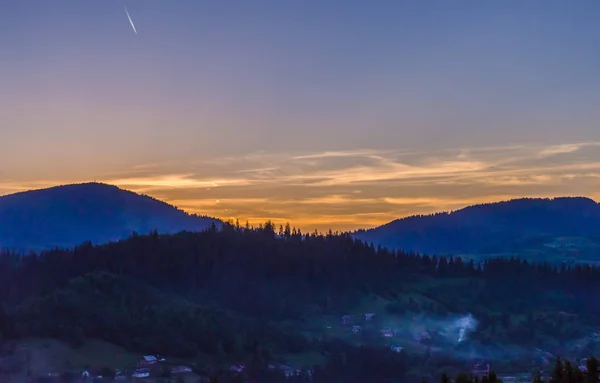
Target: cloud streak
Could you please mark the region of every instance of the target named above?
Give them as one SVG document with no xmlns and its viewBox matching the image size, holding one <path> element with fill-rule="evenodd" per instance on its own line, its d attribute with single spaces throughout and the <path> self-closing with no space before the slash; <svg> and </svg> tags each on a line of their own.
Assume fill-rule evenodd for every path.
<svg viewBox="0 0 600 383">
<path fill-rule="evenodd" d="M 237 218 L 255 223 L 269 218 L 281 223 L 288 221 L 306 230 L 335 228 L 343 230 L 378 225 L 402 216 L 456 209 L 467 205 L 530 196 L 586 195 L 596 199 L 600 184 L 600 143 L 569 143 L 558 145 L 521 145 L 486 148 L 462 148 L 431 152 L 414 152 L 367 149 L 287 154 L 257 153 L 236 157 L 198 159 L 191 164 L 141 165 L 119 173 L 103 177 L 101 181 L 157 197 L 189 211 L 230 219 Z M 52 181 L 22 182 L 6 180 L 0 183 L 0 192 L 6 193 L 33 188 L 51 186 Z M 178 168 L 186 172 L 172 172 Z"/>
<path fill-rule="evenodd" d="M 575 144 L 566 144 L 550 146 L 543 149 L 539 152 L 539 157 L 543 158 L 556 155 L 565 154 L 576 152 L 585 147 L 592 146 L 598 146 L 598 143 L 579 143 Z"/>
</svg>

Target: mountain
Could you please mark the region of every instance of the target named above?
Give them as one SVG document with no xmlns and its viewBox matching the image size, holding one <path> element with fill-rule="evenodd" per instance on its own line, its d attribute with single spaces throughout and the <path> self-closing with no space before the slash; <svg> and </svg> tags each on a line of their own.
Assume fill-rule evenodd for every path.
<svg viewBox="0 0 600 383">
<path fill-rule="evenodd" d="M 520 253 L 528 251 L 558 251 L 567 249 L 572 252 L 593 250 L 597 257 L 600 253 L 600 205 L 589 198 L 577 197 L 562 197 L 552 199 L 528 198 L 471 206 L 453 212 L 409 217 L 395 220 L 382 226 L 367 230 L 361 230 L 354 233 L 357 238 L 387 247 L 405 249 L 423 253 L 456 254 L 489 254 Z"/>
<path fill-rule="evenodd" d="M 103 243 L 126 238 L 134 232 L 142 234 L 156 230 L 161 233 L 172 233 L 185 230 L 190 231 L 197 231 L 206 229 L 213 223 L 220 225 L 221 221 L 214 218 L 191 215 L 164 202 L 113 186 L 99 183 L 86 183 L 54 187 L 45 189 L 22 192 L 0 197 L 0 248 L 7 248 L 21 251 L 36 250 L 53 247 L 72 247 L 88 240 L 94 243 Z"/>
</svg>

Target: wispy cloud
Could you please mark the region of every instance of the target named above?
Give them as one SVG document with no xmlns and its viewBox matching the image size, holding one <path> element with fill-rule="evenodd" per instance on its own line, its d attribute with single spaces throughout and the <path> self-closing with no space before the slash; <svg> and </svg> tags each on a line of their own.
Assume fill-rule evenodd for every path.
<svg viewBox="0 0 600 383">
<path fill-rule="evenodd" d="M 162 175 L 132 178 L 110 179 L 104 181 L 117 186 L 130 186 L 143 188 L 150 190 L 164 188 L 172 189 L 189 188 L 207 188 L 223 186 L 230 186 L 234 185 L 239 186 L 247 185 L 252 181 L 240 178 L 240 179 L 215 178 L 209 179 L 195 179 L 193 174 L 171 174 L 169 175 Z"/>
<path fill-rule="evenodd" d="M 296 160 L 317 159 L 322 159 L 334 157 L 378 157 L 386 153 L 393 153 L 393 151 L 385 151 L 377 150 L 364 149 L 360 150 L 336 151 L 328 151 L 320 153 L 316 153 L 308 154 L 293 156 L 292 159 Z"/>
<path fill-rule="evenodd" d="M 599 144 L 593 143 L 577 143 L 573 144 L 564 144 L 551 146 L 543 148 L 539 153 L 539 157 L 547 157 L 562 154 L 566 154 L 575 152 L 586 146 L 596 146 Z"/>
<path fill-rule="evenodd" d="M 471 204 L 529 196 L 586 195 L 593 197 L 600 188 L 600 143 L 569 143 L 558 145 L 519 145 L 485 148 L 462 148 L 431 152 L 415 152 L 366 149 L 315 153 L 256 153 L 235 157 L 201 159 L 183 164 L 146 164 L 103 177 L 101 181 L 139 192 L 147 193 L 190 211 L 229 219 L 233 217 L 254 222 L 270 218 L 282 223 L 289 221 L 306 229 L 345 229 L 378 225 L 405 215 L 455 209 Z M 6 193 L 68 182 L 0 180 L 0 193 Z M 186 169 L 176 173 L 172 169 Z"/>
</svg>

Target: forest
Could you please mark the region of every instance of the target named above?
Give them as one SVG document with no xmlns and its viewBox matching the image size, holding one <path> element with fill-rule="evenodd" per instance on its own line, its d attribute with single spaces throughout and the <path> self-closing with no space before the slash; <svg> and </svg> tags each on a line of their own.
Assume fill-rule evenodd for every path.
<svg viewBox="0 0 600 383">
<path fill-rule="evenodd" d="M 442 317 L 453 314 L 470 312 L 478 321 L 478 327 L 468 341 L 490 349 L 501 342 L 532 349 L 542 346 L 553 355 L 573 354 L 576 359 L 595 354 L 594 341 L 578 347 L 574 355 L 570 341 L 589 337 L 600 317 L 600 268 L 588 265 L 555 265 L 500 258 L 479 263 L 465 262 L 459 257 L 441 257 L 387 250 L 339 233 L 303 233 L 287 225 L 278 228 L 270 221 L 256 228 L 233 223 L 201 232 L 183 232 L 172 235 L 132 235 L 128 240 L 96 246 L 89 242 L 72 249 L 58 249 L 37 254 L 17 254 L 6 251 L 0 256 L 0 325 L 2 338 L 50 337 L 61 339 L 76 347 L 93 338 L 100 338 L 137 352 L 160 353 L 193 359 L 200 355 L 212 355 L 214 364 L 223 366 L 234 360 L 246 360 L 259 371 L 271 361 L 292 356 L 318 354 L 323 360 L 315 369 L 315 376 L 333 374 L 341 381 L 353 381 L 359 377 L 370 381 L 437 380 L 441 373 L 455 374 L 470 367 L 472 361 L 433 352 L 428 348 L 413 352 L 394 353 L 382 342 L 332 336 L 314 329 L 315 318 L 338 318 L 345 314 L 364 312 L 370 301 L 385 302 L 379 316 L 394 318 L 421 315 Z M 458 344 L 452 351 L 458 355 L 467 345 Z"/>
</svg>

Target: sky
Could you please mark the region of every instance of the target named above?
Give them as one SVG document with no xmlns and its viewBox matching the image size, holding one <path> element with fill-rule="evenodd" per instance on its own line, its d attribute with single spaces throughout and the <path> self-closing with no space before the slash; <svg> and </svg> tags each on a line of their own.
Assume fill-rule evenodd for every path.
<svg viewBox="0 0 600 383">
<path fill-rule="evenodd" d="M 193 213 L 258 222 L 268 219 L 291 223 L 306 230 L 349 229 L 379 225 L 402 216 L 454 209 L 471 204 L 521 197 L 584 196 L 600 200 L 600 40 L 600 2 L 596 0 L 409 1 L 255 0 L 4 0 L 0 6 L 0 194 L 77 182 L 100 181 L 157 197 Z M 126 6 L 138 33 L 133 30 L 124 11 Z"/>
</svg>

